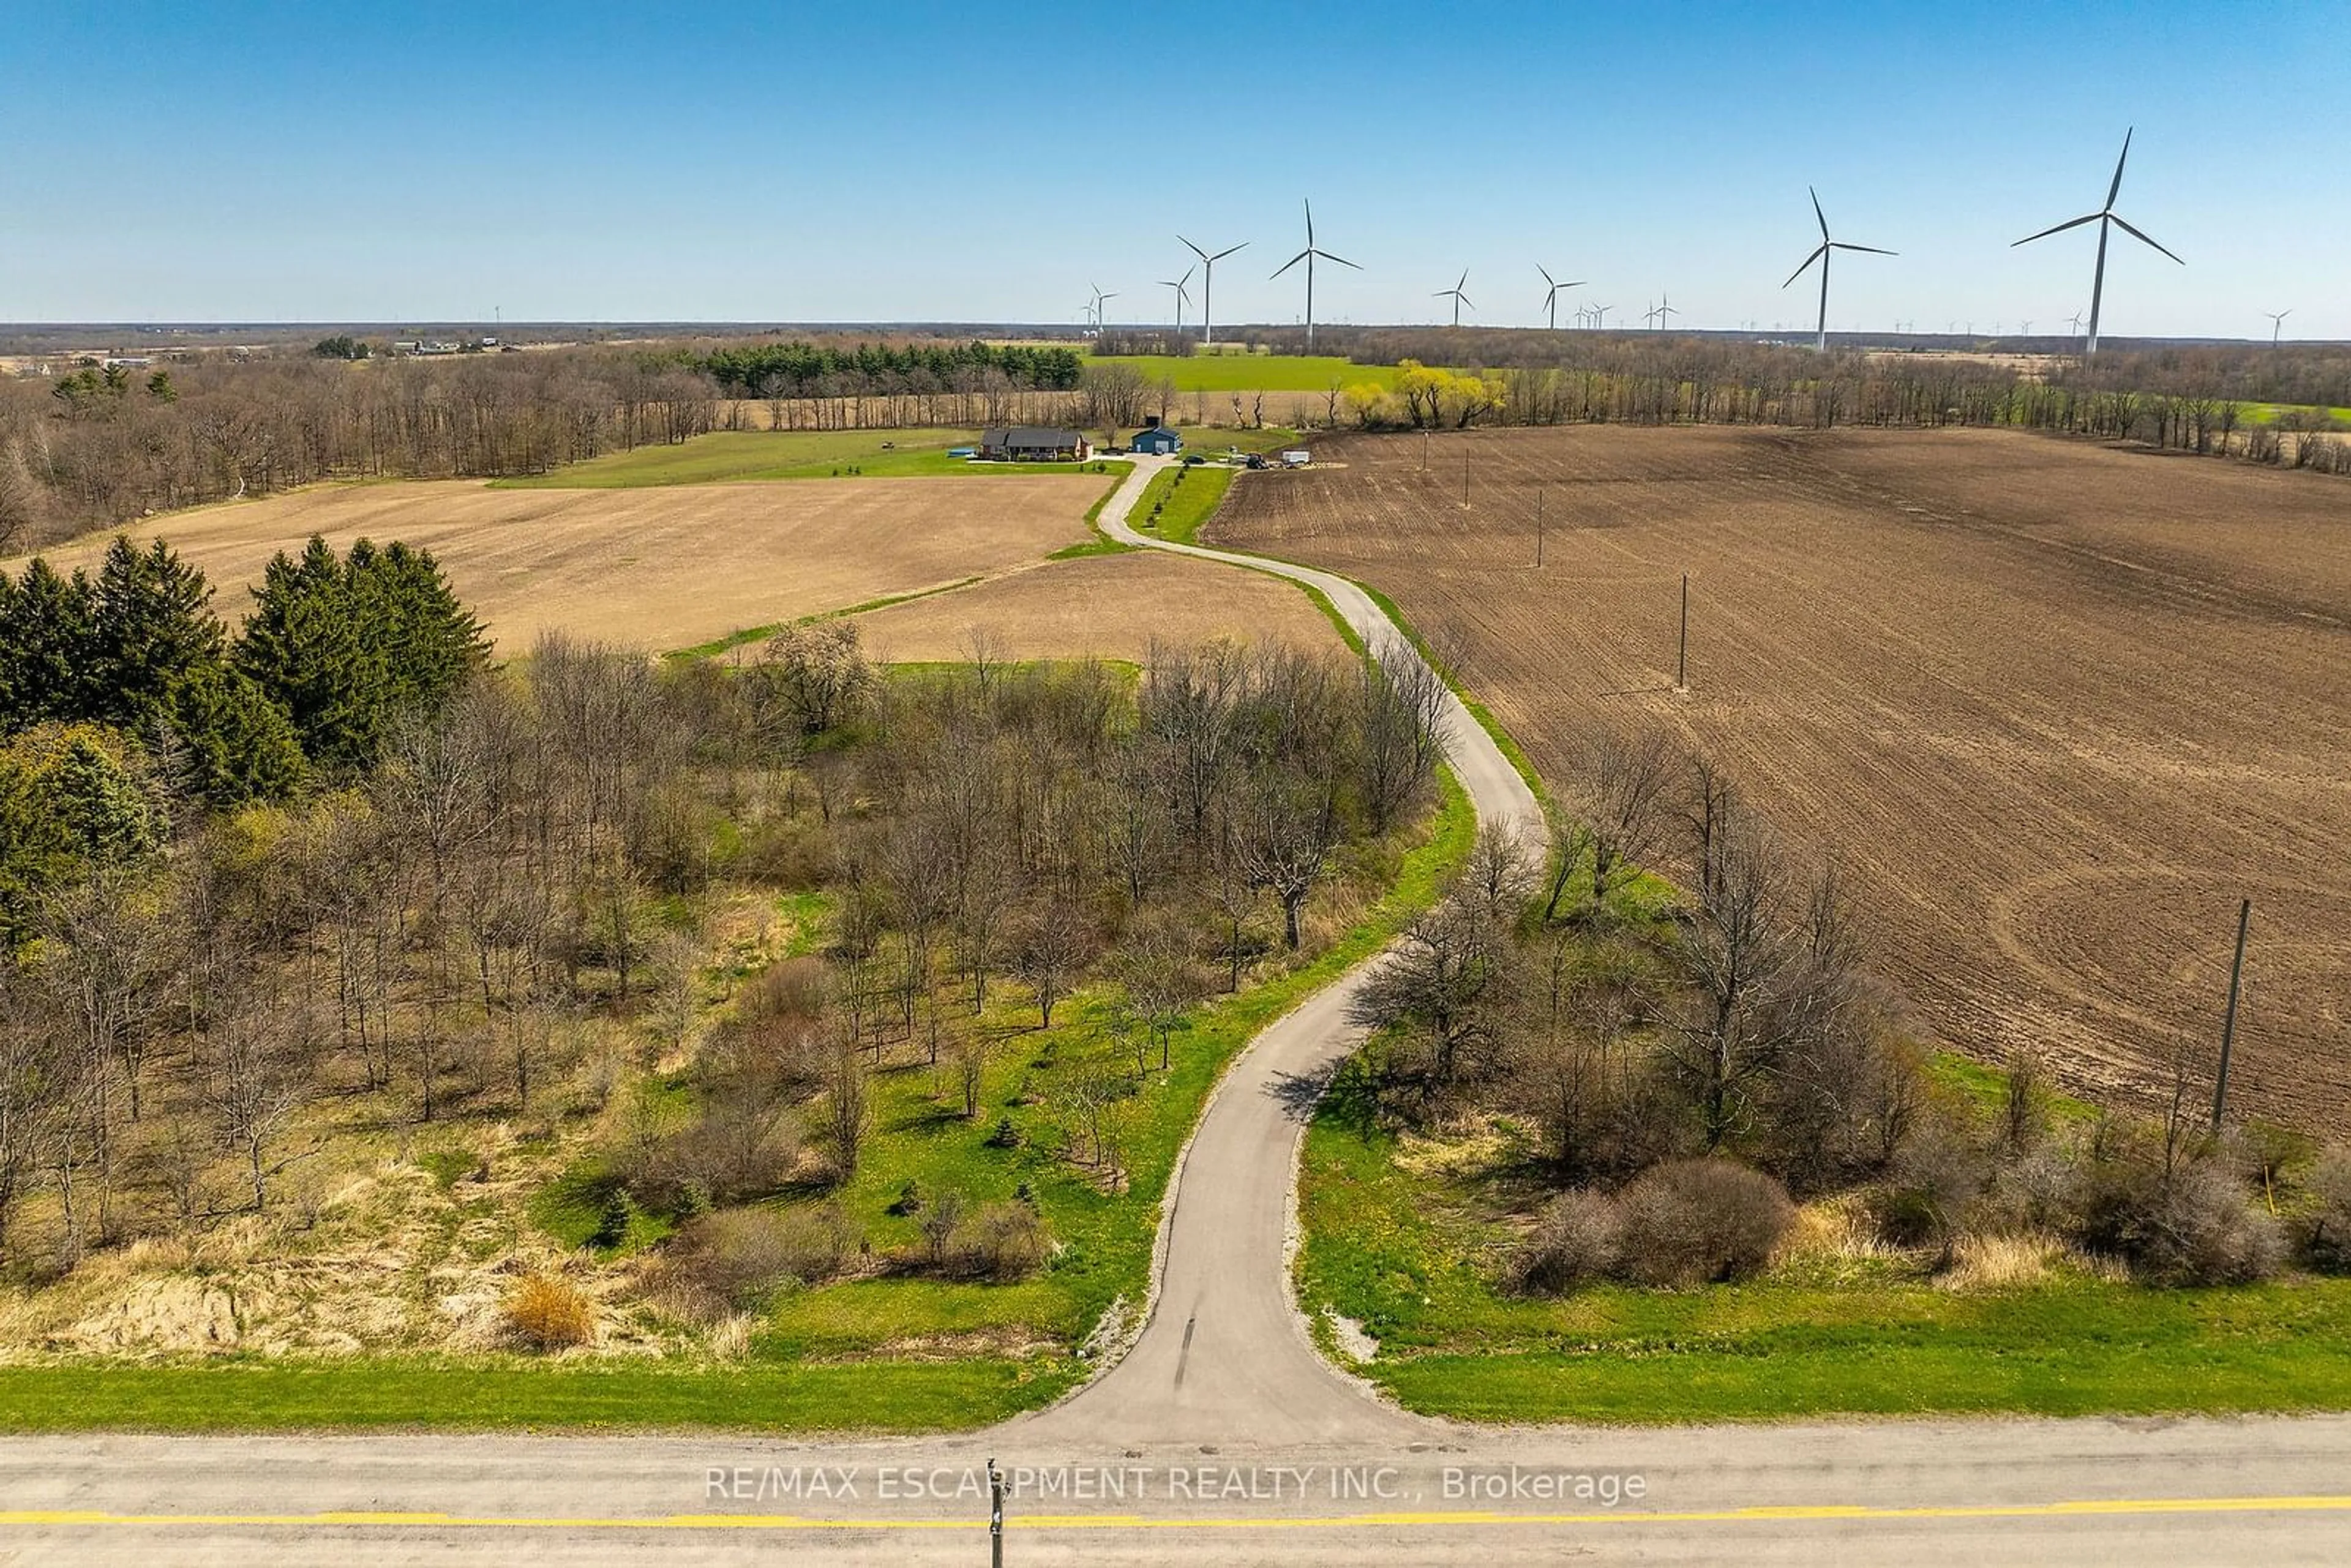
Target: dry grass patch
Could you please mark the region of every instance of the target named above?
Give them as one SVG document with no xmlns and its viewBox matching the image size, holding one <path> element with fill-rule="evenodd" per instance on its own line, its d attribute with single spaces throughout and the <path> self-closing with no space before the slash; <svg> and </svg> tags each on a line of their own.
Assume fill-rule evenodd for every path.
<svg viewBox="0 0 2351 1568">
<path fill-rule="evenodd" d="M 1149 551 L 1060 560 L 998 577 L 967 589 L 873 611 L 854 618 L 868 649 L 879 659 L 895 662 L 956 661 L 969 658 L 974 629 L 983 630 L 1002 657 L 1025 660 L 1091 656 L 1142 662 L 1153 642 L 1185 644 L 1224 639 L 1317 648 L 1337 644 L 1337 630 L 1299 589 L 1265 574 Z"/>
</svg>

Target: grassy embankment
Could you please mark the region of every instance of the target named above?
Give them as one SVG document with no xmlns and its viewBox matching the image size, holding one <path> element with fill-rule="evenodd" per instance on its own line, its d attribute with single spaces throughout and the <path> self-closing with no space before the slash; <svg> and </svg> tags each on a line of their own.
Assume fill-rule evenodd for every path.
<svg viewBox="0 0 2351 1568">
<path fill-rule="evenodd" d="M 1235 469 L 1207 464 L 1193 468 L 1173 467 L 1154 477 L 1129 515 L 1129 524 L 1138 531 L 1173 543 L 1194 544 L 1200 528 L 1216 513 L 1235 477 Z"/>
<path fill-rule="evenodd" d="M 873 1129 L 853 1180 L 835 1195 L 882 1256 L 916 1243 L 919 1220 L 890 1211 L 908 1182 L 987 1202 L 1027 1190 L 1061 1249 L 1040 1274 L 1001 1286 L 885 1272 L 788 1293 L 757 1321 L 736 1358 L 377 1355 L 327 1361 L 231 1356 L 133 1366 L 82 1361 L 0 1368 L 0 1430 L 362 1428 L 703 1427 L 781 1431 L 896 1431 L 976 1427 L 1050 1402 L 1085 1373 L 1077 1347 L 1116 1301 L 1138 1310 L 1146 1293 L 1159 1205 L 1178 1151 L 1228 1063 L 1265 1026 L 1386 941 L 1466 858 L 1475 825 L 1466 796 L 1445 777 L 1438 803 L 1414 841 L 1365 852 L 1347 872 L 1353 900 L 1325 908 L 1331 938 L 1314 957 L 1194 1009 L 1175 1032 L 1167 1071 L 1154 1065 L 1143 1092 L 1117 1103 L 1123 1182 L 1105 1184 L 1057 1154 L 1064 1131 L 1036 1088 L 1103 1042 L 1113 997 L 1095 986 L 1062 1002 L 1051 1030 L 1038 1028 L 1029 997 L 1018 986 L 998 985 L 978 1026 L 995 1040 L 977 1119 L 965 1120 L 950 1070 L 899 1053 L 873 1084 Z M 593 1155 L 580 1158 L 532 1205 L 536 1218 L 563 1241 L 580 1246 L 601 1223 L 611 1180 Z M 657 1240 L 666 1225 L 641 1215 L 607 1262 Z M 637 1090 L 654 1109 L 683 1103 L 683 1080 L 651 1078 Z M 783 909 L 797 924 L 823 906 L 801 894 Z"/>
</svg>

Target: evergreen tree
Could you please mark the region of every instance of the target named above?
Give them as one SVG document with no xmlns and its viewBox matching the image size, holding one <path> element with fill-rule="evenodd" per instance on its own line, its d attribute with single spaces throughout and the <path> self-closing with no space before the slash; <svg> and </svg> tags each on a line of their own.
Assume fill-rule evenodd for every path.
<svg viewBox="0 0 2351 1568">
<path fill-rule="evenodd" d="M 229 809 L 258 800 L 280 798 L 298 788 L 307 770 L 300 739 L 290 718 L 256 682 L 241 671 L 217 661 L 193 665 L 172 686 L 162 720 L 180 744 L 185 789 L 214 809 Z"/>
<path fill-rule="evenodd" d="M 371 765 L 399 719 L 406 714 L 436 714 L 487 660 L 487 643 L 477 620 L 463 608 L 432 555 L 396 542 L 383 549 L 360 539 L 344 560 L 315 536 L 298 562 L 281 553 L 271 564 L 235 652 L 235 664 L 290 715 L 311 764 L 338 772 L 359 771 Z"/>
<path fill-rule="evenodd" d="M 363 639 L 341 563 L 321 538 L 313 536 L 298 561 L 279 551 L 266 569 L 264 584 L 235 649 L 235 664 L 289 716 L 305 754 L 314 766 L 335 771 L 358 771 L 373 760 L 382 742 L 387 676 L 383 657 Z"/>
<path fill-rule="evenodd" d="M 70 720 L 89 712 L 94 687 L 90 664 L 93 611 L 91 588 L 84 573 L 64 579 L 43 559 L 35 559 L 1 604 L 7 612 L 0 617 L 0 734 L 10 734 L 46 720 Z"/>
<path fill-rule="evenodd" d="M 50 891 L 91 867 L 123 863 L 152 853 L 164 841 L 165 816 L 131 749 L 120 735 L 93 725 L 43 725 L 0 748 L 0 956 L 29 940 L 42 901 Z"/>
<path fill-rule="evenodd" d="M 99 718 L 135 733 L 165 710 L 171 689 L 198 666 L 219 664 L 225 646 L 223 627 L 208 608 L 214 591 L 200 571 L 185 563 L 159 538 L 143 552 L 120 535 L 110 546 L 91 592 L 90 633 L 86 668 L 90 701 L 82 716 Z"/>
<path fill-rule="evenodd" d="M 438 713 L 487 662 L 488 644 L 480 623 L 457 597 L 432 554 L 395 541 L 377 552 L 368 540 L 354 545 L 350 564 L 354 588 L 365 607 L 365 621 L 388 653 L 392 701 L 404 710 Z"/>
</svg>

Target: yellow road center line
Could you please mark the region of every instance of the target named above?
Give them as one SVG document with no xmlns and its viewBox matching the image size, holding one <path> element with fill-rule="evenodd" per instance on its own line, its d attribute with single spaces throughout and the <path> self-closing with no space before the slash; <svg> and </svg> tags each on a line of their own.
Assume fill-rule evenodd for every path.
<svg viewBox="0 0 2351 1568">
<path fill-rule="evenodd" d="M 2351 1495 L 2089 1500 L 2033 1503 L 1892 1507 L 1831 1504 L 1753 1507 L 1729 1510 L 1544 1514 L 1465 1511 L 1405 1511 L 1329 1516 L 1189 1518 L 1115 1514 L 1012 1516 L 1008 1531 L 1266 1530 L 1491 1526 L 1572 1526 L 1982 1520 L 2210 1513 L 2351 1511 Z M 365 1528 L 546 1531 L 971 1531 L 986 1528 L 981 1520 L 839 1519 L 760 1514 L 720 1514 L 622 1517 L 472 1516 L 435 1512 L 359 1511 L 298 1513 L 134 1514 L 77 1510 L 0 1510 L 0 1529 L 49 1527 L 217 1528 Z"/>
</svg>

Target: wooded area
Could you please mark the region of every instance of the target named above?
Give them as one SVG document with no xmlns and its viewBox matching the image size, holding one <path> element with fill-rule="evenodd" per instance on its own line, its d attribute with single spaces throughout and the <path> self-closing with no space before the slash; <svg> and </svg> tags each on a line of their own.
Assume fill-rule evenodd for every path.
<svg viewBox="0 0 2351 1568">
<path fill-rule="evenodd" d="M 666 1058 L 658 1114 L 629 1113 L 595 1156 L 621 1236 L 640 1214 L 678 1229 L 648 1275 L 680 1310 L 724 1314 L 858 1261 L 856 1225 L 830 1200 L 875 1135 L 873 1074 L 919 1062 L 947 1089 L 942 1113 L 975 1120 L 1008 985 L 1041 1029 L 1088 987 L 1116 998 L 1113 1024 L 1034 1080 L 1067 1159 L 1106 1192 L 1123 1183 L 1126 1103 L 1171 1068 L 1186 1009 L 1322 940 L 1312 904 L 1332 885 L 1374 893 L 1384 844 L 1418 815 L 1435 786 L 1437 686 L 1423 669 L 1226 644 L 1155 651 L 1145 666 L 1007 664 L 977 636 L 967 664 L 893 671 L 869 665 L 846 622 L 790 627 L 737 663 L 657 664 L 639 651 L 549 635 L 515 671 L 483 667 L 462 610 L 440 605 L 432 634 L 378 627 L 411 684 L 379 689 L 386 665 L 317 659 L 318 679 L 292 683 L 280 654 L 360 611 L 311 599 L 329 590 L 364 601 L 383 562 L 431 563 L 399 548 L 280 561 L 246 633 L 231 643 L 204 613 L 204 587 L 168 555 L 121 549 L 94 585 L 28 571 L 29 592 L 90 603 L 90 631 L 56 657 L 78 691 L 160 693 L 136 715 L 18 711 L 4 799 L 42 819 L 47 856 L 13 866 L 11 961 L 0 965 L 0 1267 L 37 1281 L 74 1268 L 89 1248 L 187 1232 L 284 1205 L 287 1172 L 333 1157 L 337 1126 L 517 1117 L 551 1127 L 599 1112 Z M 206 796 L 181 783 L 183 692 L 225 679 L 270 715 L 298 764 L 261 789 Z M 914 1193 L 927 1255 L 892 1265 L 1004 1278 L 1036 1268 L 1049 1241 L 1035 1207 Z M 709 912 L 721 892 L 820 900 L 822 929 L 739 972 L 714 969 Z M 580 1304 L 550 1284 L 517 1294 L 516 1322 L 544 1343 L 564 1343 Z M 138 628 L 165 627 L 181 674 L 145 685 L 112 677 Z M 583 1056 L 585 1021 L 620 1027 L 634 1043 L 617 1059 Z"/>
</svg>

